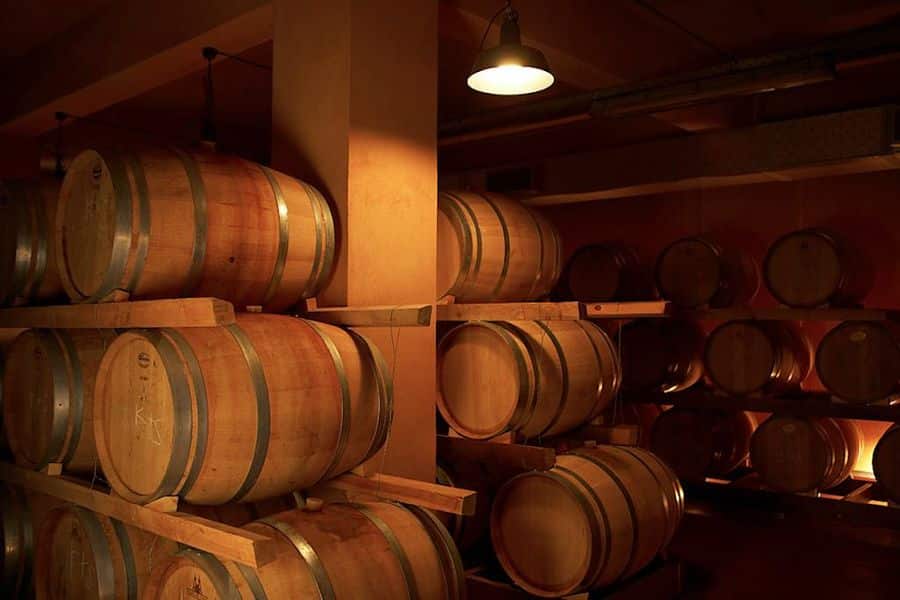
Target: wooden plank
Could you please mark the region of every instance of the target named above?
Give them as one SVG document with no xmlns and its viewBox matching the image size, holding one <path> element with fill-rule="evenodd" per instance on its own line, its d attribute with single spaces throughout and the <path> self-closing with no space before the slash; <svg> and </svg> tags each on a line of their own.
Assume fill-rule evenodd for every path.
<svg viewBox="0 0 900 600">
<path fill-rule="evenodd" d="M 628 397 L 627 401 L 661 404 L 669 404 L 681 407 L 705 409 L 719 409 L 725 405 L 738 410 L 765 412 L 776 412 L 801 416 L 815 416 L 879 421 L 900 421 L 900 405 L 856 405 L 839 401 L 824 393 L 807 393 L 785 397 L 767 396 L 734 398 L 721 395 L 708 390 L 699 389 L 670 394 L 640 395 L 636 394 Z"/>
<path fill-rule="evenodd" d="M 474 464 L 511 471 L 511 474 L 533 470 L 547 470 L 555 466 L 556 454 L 553 448 L 547 447 L 474 440 L 443 435 L 437 435 L 437 450 L 439 459 L 450 464 L 461 463 Z"/>
<path fill-rule="evenodd" d="M 900 168 L 900 157 L 896 155 L 894 125 L 896 106 L 882 106 L 765 124 L 744 128 L 659 140 L 623 147 L 550 159 L 541 165 L 538 180 L 542 182 L 543 193 L 523 200 L 532 206 L 543 206 L 756 183 L 799 180 L 817 177 L 895 169 Z"/>
<path fill-rule="evenodd" d="M 576 320 L 584 318 L 583 306 L 578 302 L 523 302 L 515 303 L 448 304 L 437 306 L 437 321 L 497 320 Z"/>
<path fill-rule="evenodd" d="M 418 327 L 430 325 L 434 305 L 428 304 L 416 305 L 355 307 L 339 307 L 315 308 L 305 313 L 304 317 L 314 320 L 340 326 L 357 327 Z"/>
<path fill-rule="evenodd" d="M 166 513 L 133 504 L 99 490 L 92 489 L 84 483 L 63 477 L 53 477 L 0 462 L 0 479 L 45 494 L 70 502 L 144 530 L 211 553 L 217 556 L 256 568 L 261 567 L 276 558 L 276 541 L 259 534 L 183 513 Z"/>
<path fill-rule="evenodd" d="M 313 490 L 310 495 L 316 495 L 315 489 L 330 490 L 336 490 L 344 493 L 348 499 L 352 500 L 354 496 L 368 496 L 412 504 L 425 508 L 454 514 L 467 515 L 474 514 L 476 503 L 476 492 L 468 490 L 383 474 L 377 474 L 365 477 L 354 474 L 346 474 L 321 484 Z"/>
<path fill-rule="evenodd" d="M 619 319 L 665 317 L 672 313 L 672 305 L 667 301 L 636 301 L 634 302 L 619 302 L 589 303 L 584 305 L 585 318 L 592 319 Z"/>
<path fill-rule="evenodd" d="M 855 320 L 882 321 L 896 318 L 897 311 L 888 309 L 866 308 L 820 308 L 806 309 L 783 307 L 765 308 L 735 307 L 700 311 L 687 311 L 681 314 L 695 319 L 724 320 L 750 319 L 761 320 L 818 321 L 838 321 Z"/>
<path fill-rule="evenodd" d="M 228 302 L 213 298 L 186 298 L 180 299 L 151 300 L 94 304 L 84 304 L 0 309 L 0 328 L 149 328 L 172 327 L 207 327 L 234 324 L 235 316 L 233 306 Z"/>
</svg>

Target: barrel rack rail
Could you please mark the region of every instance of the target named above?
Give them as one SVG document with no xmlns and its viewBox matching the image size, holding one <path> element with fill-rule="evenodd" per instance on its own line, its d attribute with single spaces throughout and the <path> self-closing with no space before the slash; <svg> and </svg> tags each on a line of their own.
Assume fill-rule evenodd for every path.
<svg viewBox="0 0 900 600">
<path fill-rule="evenodd" d="M 89 482 L 61 475 L 59 465 L 51 465 L 42 472 L 31 471 L 0 460 L 0 480 L 73 503 L 147 531 L 209 552 L 226 559 L 257 568 L 275 559 L 275 543 L 267 537 L 225 524 L 178 512 L 178 498 L 163 498 L 145 506 L 133 504 Z M 0 309 L 0 329 L 51 328 L 130 328 L 207 327 L 227 325 L 236 322 L 233 304 L 214 298 L 185 298 L 128 302 L 11 308 Z M 476 494 L 472 491 L 382 474 L 367 475 L 351 472 L 320 484 L 314 490 L 314 495 L 346 497 L 350 499 L 379 498 L 417 505 L 424 508 L 462 515 L 474 514 Z M 401 327 L 430 325 L 433 305 L 320 308 L 310 301 L 301 316 L 333 324 L 350 327 Z M 317 503 L 309 502 L 306 507 L 313 510 Z"/>
</svg>

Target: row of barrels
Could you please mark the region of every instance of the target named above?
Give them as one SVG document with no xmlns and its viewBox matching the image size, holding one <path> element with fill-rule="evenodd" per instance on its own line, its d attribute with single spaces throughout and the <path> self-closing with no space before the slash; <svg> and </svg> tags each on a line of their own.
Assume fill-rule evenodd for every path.
<svg viewBox="0 0 900 600">
<path fill-rule="evenodd" d="M 502 568 L 517 585 L 531 594 L 543 597 L 559 597 L 608 587 L 627 578 L 641 570 L 669 545 L 684 513 L 684 493 L 676 475 L 659 457 L 642 448 L 601 445 L 581 448 L 558 456 L 555 466 L 546 471 L 531 471 L 514 476 L 494 487 L 473 473 L 461 477 L 466 488 L 478 488 L 479 505 L 474 516 L 453 518 L 450 529 L 463 553 L 488 538 Z M 455 473 L 440 470 L 439 481 L 446 484 L 456 483 Z"/>
<path fill-rule="evenodd" d="M 392 599 L 406 597 L 433 600 L 456 600 L 464 597 L 464 582 L 460 556 L 447 531 L 434 515 L 422 509 L 383 502 L 326 504 L 317 511 L 300 510 L 284 499 L 256 506 L 246 505 L 213 508 L 182 506 L 181 511 L 230 524 L 276 540 L 277 559 L 255 570 L 176 543 L 102 515 L 46 497 L 9 487 L 2 489 L 3 588 L 8 597 L 28 597 L 32 591 L 39 600 L 166 599 L 202 598 L 212 600 L 299 598 L 344 599 L 367 598 Z"/>
<path fill-rule="evenodd" d="M 255 501 L 307 488 L 324 479 L 349 471 L 375 454 L 385 443 L 392 420 L 392 386 L 389 372 L 376 346 L 362 335 L 333 326 L 282 315 L 240 314 L 236 324 L 222 327 L 133 330 L 118 333 L 111 330 L 26 330 L 9 347 L 4 385 L 4 429 L 17 464 L 36 470 L 57 462 L 69 473 L 90 473 L 98 467 L 117 494 L 137 504 L 176 495 L 188 502 L 211 505 Z"/>
<path fill-rule="evenodd" d="M 823 387 L 836 397 L 849 403 L 864 404 L 887 401 L 900 390 L 900 328 L 891 322 L 847 321 L 831 329 L 821 340 L 815 350 L 797 325 L 791 322 L 738 320 L 723 323 L 706 335 L 698 325 L 687 320 L 668 319 L 664 320 L 638 320 L 624 326 L 618 334 L 623 368 L 623 389 L 629 392 L 673 392 L 685 390 L 704 379 L 718 389 L 732 396 L 796 391 L 814 367 Z"/>
<path fill-rule="evenodd" d="M 821 228 L 808 228 L 784 234 L 769 247 L 761 268 L 743 252 L 727 243 L 710 236 L 693 236 L 677 240 L 663 249 L 652 269 L 642 263 L 634 249 L 621 243 L 595 244 L 581 247 L 566 264 L 555 295 L 587 302 L 649 299 L 658 295 L 684 308 L 722 307 L 748 303 L 758 292 L 762 280 L 774 298 L 784 305 L 802 308 L 855 305 L 862 301 L 871 289 L 872 277 L 866 262 L 854 246 L 837 233 Z"/>
<path fill-rule="evenodd" d="M 201 150 L 150 147 L 125 150 L 87 150 L 74 157 L 62 182 L 52 176 L 0 184 L 0 305 L 57 302 L 67 295 L 74 303 L 212 295 L 242 306 L 259 305 L 269 312 L 281 312 L 314 295 L 330 280 L 338 249 L 333 210 L 322 194 L 311 185 L 267 167 L 234 157 Z M 460 301 L 529 300 L 546 296 L 556 284 L 561 272 L 562 246 L 558 232 L 544 217 L 506 196 L 485 193 L 443 192 L 438 197 L 438 284 L 440 296 L 451 295 Z"/>
<path fill-rule="evenodd" d="M 645 405 L 626 405 L 627 413 L 622 420 L 641 424 L 644 435 L 643 445 L 659 455 L 683 481 L 702 481 L 708 477 L 723 477 L 745 465 L 751 466 L 769 488 L 783 492 L 804 492 L 834 488 L 847 480 L 856 466 L 868 471 L 868 465 L 858 465 L 866 440 L 858 424 L 853 420 L 822 417 L 803 417 L 785 414 L 772 415 L 728 409 L 708 410 L 673 408 L 663 411 L 655 406 L 645 413 Z M 894 501 L 900 502 L 900 427 L 895 425 L 884 432 L 875 446 L 871 468 L 884 493 Z M 633 417 L 644 414 L 644 421 Z"/>
</svg>

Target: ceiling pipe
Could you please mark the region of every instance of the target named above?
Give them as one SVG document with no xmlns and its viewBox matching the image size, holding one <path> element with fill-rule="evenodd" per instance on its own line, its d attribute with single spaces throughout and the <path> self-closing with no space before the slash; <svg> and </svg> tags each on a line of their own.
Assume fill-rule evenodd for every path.
<svg viewBox="0 0 900 600">
<path fill-rule="evenodd" d="M 647 114 L 709 102 L 720 99 L 770 92 L 835 79 L 836 72 L 877 61 L 878 57 L 895 55 L 900 49 L 900 24 L 863 30 L 801 50 L 777 53 L 733 62 L 683 74 L 639 83 L 601 89 L 488 112 L 439 124 L 439 146 L 446 146 L 550 127 L 599 116 L 614 117 L 638 114 Z"/>
</svg>

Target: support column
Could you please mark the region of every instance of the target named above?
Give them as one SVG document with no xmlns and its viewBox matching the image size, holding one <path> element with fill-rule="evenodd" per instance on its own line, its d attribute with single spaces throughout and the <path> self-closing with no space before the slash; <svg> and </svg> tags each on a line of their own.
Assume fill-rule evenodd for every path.
<svg viewBox="0 0 900 600">
<path fill-rule="evenodd" d="M 437 175 L 436 131 L 437 113 L 437 0 L 274 0 L 273 167 L 312 182 L 328 196 L 337 214 L 339 238 L 335 276 L 317 300 L 321 306 L 433 303 L 436 295 L 436 209 Z M 394 374 L 394 422 L 386 453 L 371 460 L 367 469 L 432 481 L 435 458 L 435 331 L 433 326 L 418 328 L 368 328 L 362 331 L 379 345 Z"/>
</svg>

